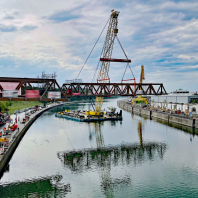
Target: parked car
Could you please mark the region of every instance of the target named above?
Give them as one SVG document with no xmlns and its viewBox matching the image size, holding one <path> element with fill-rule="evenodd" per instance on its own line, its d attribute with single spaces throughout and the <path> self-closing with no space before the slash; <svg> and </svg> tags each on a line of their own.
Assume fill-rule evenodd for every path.
<svg viewBox="0 0 198 198">
<path fill-rule="evenodd" d="M 32 114 L 36 112 L 36 110 L 35 109 L 31 109 L 30 112 Z"/>
<path fill-rule="evenodd" d="M 39 106 L 38 105 L 34 105 L 36 106 L 33 108 L 37 110 Z"/>
<path fill-rule="evenodd" d="M 14 114 L 16 114 L 20 113 L 18 109 L 17 111 L 14 112 Z"/>
<path fill-rule="evenodd" d="M 28 116 L 32 113 L 31 112 L 30 110 L 26 112 L 26 116 Z"/>
</svg>

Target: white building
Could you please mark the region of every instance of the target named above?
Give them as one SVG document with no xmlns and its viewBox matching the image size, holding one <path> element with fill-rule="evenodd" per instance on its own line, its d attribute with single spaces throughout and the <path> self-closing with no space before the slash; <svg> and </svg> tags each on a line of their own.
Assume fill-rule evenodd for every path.
<svg viewBox="0 0 198 198">
<path fill-rule="evenodd" d="M 185 91 L 181 89 L 174 91 L 167 95 L 151 96 L 151 101 L 154 102 L 159 102 L 176 103 L 181 103 L 185 104 L 186 103 L 190 103 L 194 101 L 195 100 L 197 100 L 198 102 L 198 95 L 194 95 L 194 93 L 191 93 L 188 91 L 187 90 Z"/>
</svg>

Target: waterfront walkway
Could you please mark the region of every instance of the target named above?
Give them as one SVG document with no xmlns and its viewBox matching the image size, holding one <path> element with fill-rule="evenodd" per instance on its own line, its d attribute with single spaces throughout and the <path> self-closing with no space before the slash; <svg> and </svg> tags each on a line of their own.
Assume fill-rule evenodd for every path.
<svg viewBox="0 0 198 198">
<path fill-rule="evenodd" d="M 16 115 L 10 115 L 12 122 L 13 123 L 6 123 L 6 125 L 0 127 L 0 133 L 1 131 L 3 135 L 2 138 L 8 138 L 8 145 L 6 146 L 4 146 L 4 151 L 1 155 L 0 153 L 0 172 L 2 172 L 2 171 L 8 162 L 10 158 L 14 152 L 18 144 L 27 130 L 36 119 L 44 112 L 54 107 L 60 106 L 64 104 L 63 102 L 58 102 L 60 103 L 53 103 L 48 105 L 40 110 L 38 110 L 34 113 L 30 115 L 29 114 L 29 118 L 26 122 L 22 123 L 23 119 L 24 117 L 25 119 L 25 113 L 21 113 Z M 12 125 L 15 121 L 16 117 L 17 119 L 17 129 L 14 131 L 7 130 L 9 124 Z M 5 127 L 7 132 L 8 131 L 8 135 L 4 135 L 4 129 Z M 18 122 L 18 117 L 20 117 L 20 119 Z"/>
</svg>

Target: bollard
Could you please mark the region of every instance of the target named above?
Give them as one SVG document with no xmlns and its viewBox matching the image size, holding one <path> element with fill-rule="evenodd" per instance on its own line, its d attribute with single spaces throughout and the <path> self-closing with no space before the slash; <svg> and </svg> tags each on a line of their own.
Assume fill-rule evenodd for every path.
<svg viewBox="0 0 198 198">
<path fill-rule="evenodd" d="M 193 129 L 195 127 L 195 123 L 196 117 L 193 117 L 193 121 L 192 125 Z"/>
<path fill-rule="evenodd" d="M 150 120 L 152 120 L 152 111 L 150 109 Z"/>
<path fill-rule="evenodd" d="M 119 114 L 121 118 L 122 116 L 122 110 L 120 110 L 120 114 Z"/>
</svg>

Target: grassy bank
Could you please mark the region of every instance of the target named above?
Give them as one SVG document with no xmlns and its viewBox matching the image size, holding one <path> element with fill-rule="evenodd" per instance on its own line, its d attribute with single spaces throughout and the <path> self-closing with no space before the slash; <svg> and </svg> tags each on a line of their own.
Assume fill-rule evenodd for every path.
<svg viewBox="0 0 198 198">
<path fill-rule="evenodd" d="M 6 112 L 5 109 L 6 108 L 8 108 L 8 113 L 9 111 L 10 115 L 14 114 L 14 111 L 19 110 L 26 108 L 29 108 L 36 105 L 43 105 L 43 103 L 36 101 L 14 101 L 10 102 L 6 101 L 2 101 L 1 100 L 0 105 L 2 112 Z"/>
</svg>

